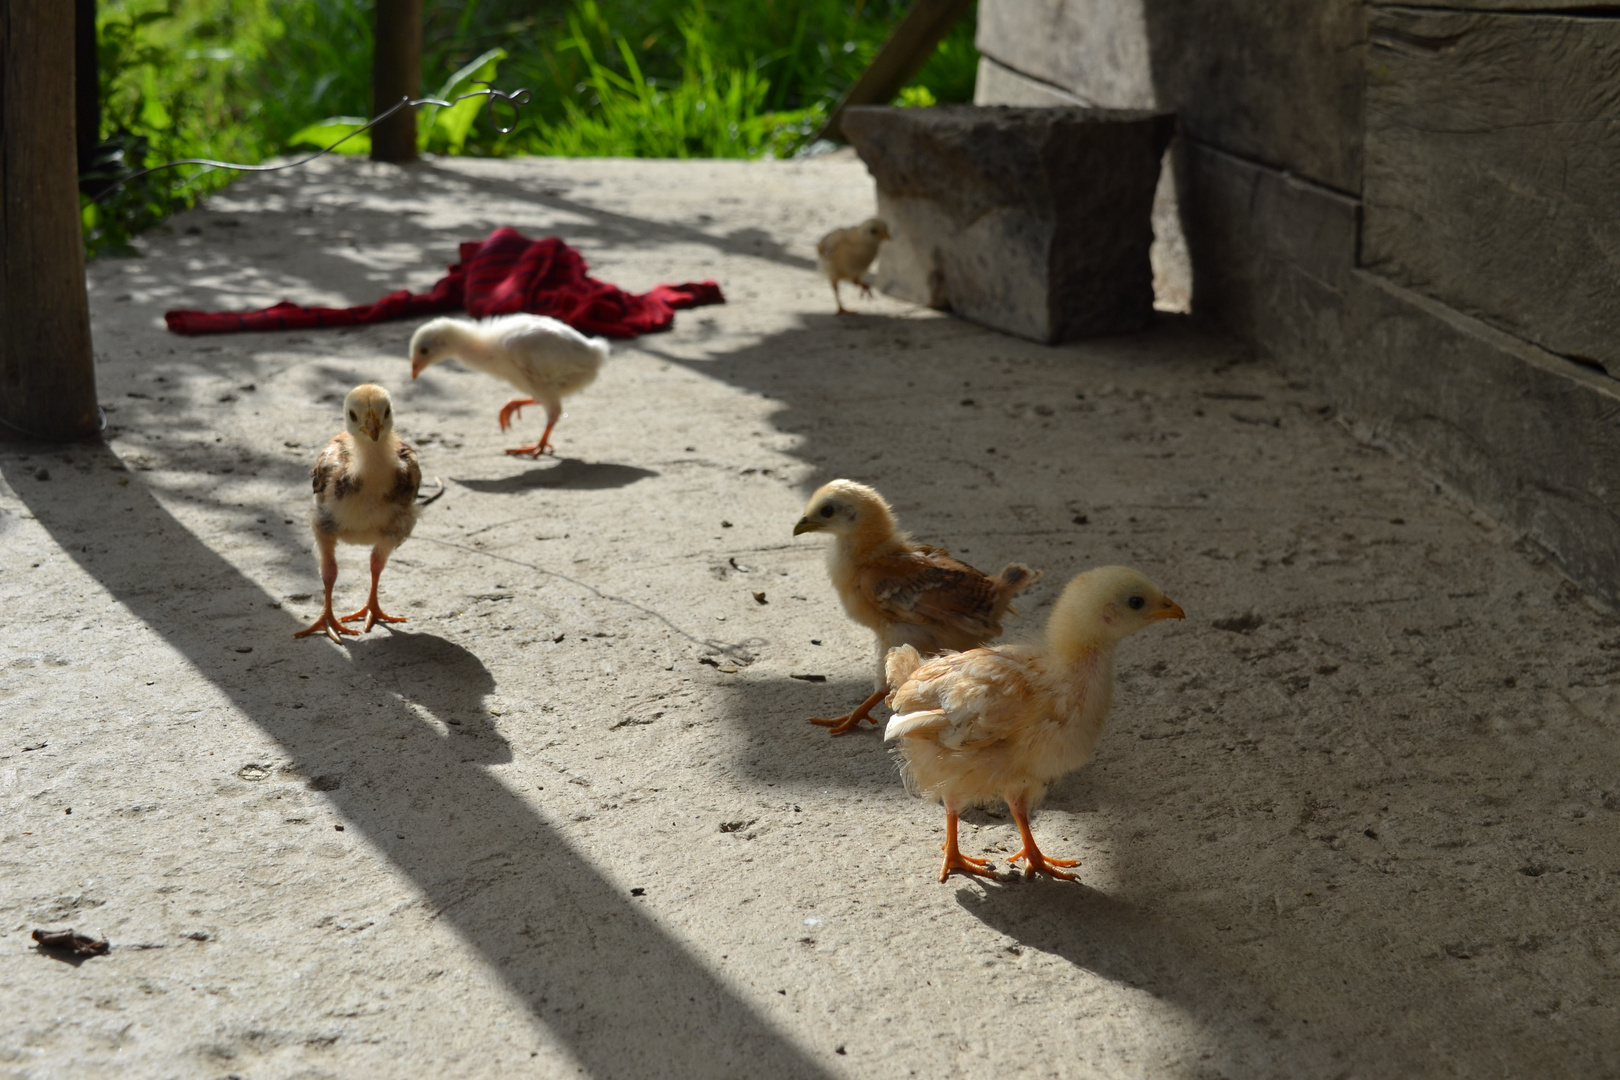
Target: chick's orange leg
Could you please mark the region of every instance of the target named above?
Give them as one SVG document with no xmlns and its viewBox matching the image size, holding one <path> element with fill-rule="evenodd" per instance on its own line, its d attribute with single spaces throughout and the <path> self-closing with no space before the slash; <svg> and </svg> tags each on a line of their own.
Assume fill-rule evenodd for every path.
<svg viewBox="0 0 1620 1080">
<path fill-rule="evenodd" d="M 381 573 L 387 561 L 388 553 L 380 548 L 374 548 L 371 557 L 371 587 L 367 604 L 356 612 L 342 618 L 342 622 L 355 621 L 363 617 L 366 619 L 364 630 L 368 633 L 377 622 L 394 623 L 409 621 L 407 617 L 396 617 L 385 614 L 380 607 L 378 596 L 378 585 Z M 344 630 L 350 634 L 356 632 Z"/>
<path fill-rule="evenodd" d="M 537 458 L 541 456 L 546 450 L 551 449 L 555 452 L 550 442 L 550 436 L 561 414 L 560 404 L 547 404 L 547 424 L 540 440 L 530 446 L 509 449 L 505 452 L 510 455 L 527 455 Z"/>
<path fill-rule="evenodd" d="M 1078 876 L 1063 871 L 1057 867 L 1071 867 L 1080 865 L 1080 859 L 1055 859 L 1045 856 L 1038 848 L 1029 823 L 1026 804 L 1021 800 L 1009 800 L 1009 809 L 1020 831 L 1023 847 L 1008 860 L 1012 862 L 1022 859 L 1026 861 L 1024 876 L 1028 878 L 1038 873 L 1063 880 L 1076 881 Z"/>
<path fill-rule="evenodd" d="M 877 724 L 878 720 L 870 715 L 870 710 L 876 707 L 887 696 L 888 688 L 882 687 L 851 713 L 842 716 L 830 718 L 811 718 L 809 722 L 830 728 L 830 735 L 841 735 L 854 729 L 864 720 Z"/>
<path fill-rule="evenodd" d="M 943 846 L 945 856 L 939 879 L 941 883 L 946 882 L 952 872 L 958 872 L 974 876 L 995 877 L 994 872 L 988 869 L 989 861 L 965 855 L 958 848 L 958 813 L 948 810 L 946 841 Z"/>
<path fill-rule="evenodd" d="M 324 589 L 324 602 L 322 616 L 307 628 L 294 634 L 297 639 L 322 631 L 335 643 L 340 643 L 339 635 L 356 636 L 358 632 L 342 626 L 332 609 L 332 593 L 338 572 L 335 556 L 335 540 L 317 535 L 317 542 L 320 549 L 322 578 Z"/>
<path fill-rule="evenodd" d="M 832 288 L 834 292 L 838 315 L 852 315 L 856 313 L 849 309 L 845 308 L 842 302 L 838 286 L 838 280 L 832 281 Z"/>
<path fill-rule="evenodd" d="M 535 398 L 520 398 L 509 401 L 500 411 L 498 418 L 501 431 L 507 431 L 514 417 L 520 416 L 522 408 L 526 406 L 536 404 Z"/>
</svg>

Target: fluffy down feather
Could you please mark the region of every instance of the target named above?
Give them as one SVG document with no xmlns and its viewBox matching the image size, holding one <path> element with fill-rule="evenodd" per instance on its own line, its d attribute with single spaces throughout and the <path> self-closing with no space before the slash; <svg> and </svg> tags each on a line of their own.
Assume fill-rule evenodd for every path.
<svg viewBox="0 0 1620 1080">
<path fill-rule="evenodd" d="M 1092 756 L 1112 702 L 1114 647 L 1125 637 L 1161 620 L 1184 617 L 1182 610 L 1141 573 L 1124 567 L 1105 567 L 1082 574 L 1069 583 L 1053 611 L 1041 643 L 1004 645 L 946 654 L 927 661 L 910 645 L 895 649 L 885 658 L 893 712 L 884 737 L 898 741 L 908 788 L 943 802 L 947 815 L 947 858 L 941 881 L 953 870 L 984 874 L 984 861 L 963 857 L 956 848 L 956 818 L 961 809 L 998 800 L 1006 801 L 1023 836 L 1028 872 L 1073 878 L 1054 867 L 1073 864 L 1041 855 L 1029 830 L 1028 816 L 1055 780 L 1085 764 Z"/>
</svg>

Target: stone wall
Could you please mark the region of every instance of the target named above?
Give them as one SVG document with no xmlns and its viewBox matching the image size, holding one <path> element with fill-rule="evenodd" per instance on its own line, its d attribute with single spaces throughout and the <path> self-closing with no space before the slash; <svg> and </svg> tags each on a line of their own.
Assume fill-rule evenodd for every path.
<svg viewBox="0 0 1620 1080">
<path fill-rule="evenodd" d="M 1194 310 L 1220 322 L 1320 385 L 1363 432 L 1409 455 L 1428 472 L 1547 550 L 1576 582 L 1610 605 L 1620 605 L 1620 388 L 1620 370 L 1620 122 L 1620 3 L 1568 7 L 1547 1 L 1481 0 L 1398 6 L 1329 0 L 980 0 L 978 102 L 1036 104 L 1042 96 L 1112 107 L 1173 109 L 1180 115 L 1172 196 L 1184 238 Z"/>
</svg>

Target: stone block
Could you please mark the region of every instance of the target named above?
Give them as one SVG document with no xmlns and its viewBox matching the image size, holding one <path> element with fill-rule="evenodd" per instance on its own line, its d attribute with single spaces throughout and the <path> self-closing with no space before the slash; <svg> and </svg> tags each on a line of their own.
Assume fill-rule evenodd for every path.
<svg viewBox="0 0 1620 1080">
<path fill-rule="evenodd" d="M 1162 155 L 1173 132 L 1174 117 L 1153 112 L 1075 108 L 946 106 L 920 109 L 858 108 L 847 112 L 843 130 L 877 182 L 879 212 L 895 235 L 881 255 L 876 284 L 891 295 L 952 311 L 973 322 L 1046 343 L 1141 329 L 1151 319 L 1154 297 L 1149 250 L 1153 237 L 1151 217 Z"/>
<path fill-rule="evenodd" d="M 1165 158 L 1155 195 L 1152 216 L 1153 240 L 1150 255 L 1154 283 L 1155 307 L 1161 311 L 1187 313 L 1191 306 L 1191 271 L 1175 186 L 1173 159 L 1177 152 L 1174 143 Z M 981 57 L 975 82 L 974 104 L 1052 107 L 1083 106 L 1091 104 L 1072 94 L 1009 69 L 988 57 Z"/>
</svg>

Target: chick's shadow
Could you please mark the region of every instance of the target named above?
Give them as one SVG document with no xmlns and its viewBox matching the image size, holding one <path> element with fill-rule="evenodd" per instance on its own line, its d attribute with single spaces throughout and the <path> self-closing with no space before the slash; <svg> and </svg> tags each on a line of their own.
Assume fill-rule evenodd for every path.
<svg viewBox="0 0 1620 1080">
<path fill-rule="evenodd" d="M 879 724 L 864 723 L 842 736 L 830 736 L 828 728 L 808 723 L 810 717 L 832 717 L 848 713 L 871 693 L 871 681 L 840 679 L 810 681 L 788 678 L 737 678 L 720 684 L 726 699 L 726 715 L 746 737 L 746 746 L 738 765 L 752 778 L 766 783 L 820 789 L 833 780 L 843 789 L 890 793 L 895 789 L 895 763 L 882 747 L 887 710 L 881 706 L 872 711 Z"/>
<path fill-rule="evenodd" d="M 532 490 L 553 489 L 591 491 L 623 488 L 641 480 L 659 475 L 656 471 L 617 463 L 589 462 L 572 458 L 560 458 L 552 465 L 532 468 L 520 474 L 496 479 L 466 479 L 451 477 L 456 483 L 471 490 L 486 494 L 514 494 Z"/>
<path fill-rule="evenodd" d="M 448 725 L 451 736 L 461 739 L 464 759 L 496 764 L 512 761 L 510 745 L 494 729 L 483 701 L 495 688 L 495 678 L 476 655 L 456 643 L 426 632 L 391 632 L 347 640 L 347 647 L 356 671 L 371 675 L 379 686 Z"/>
</svg>

